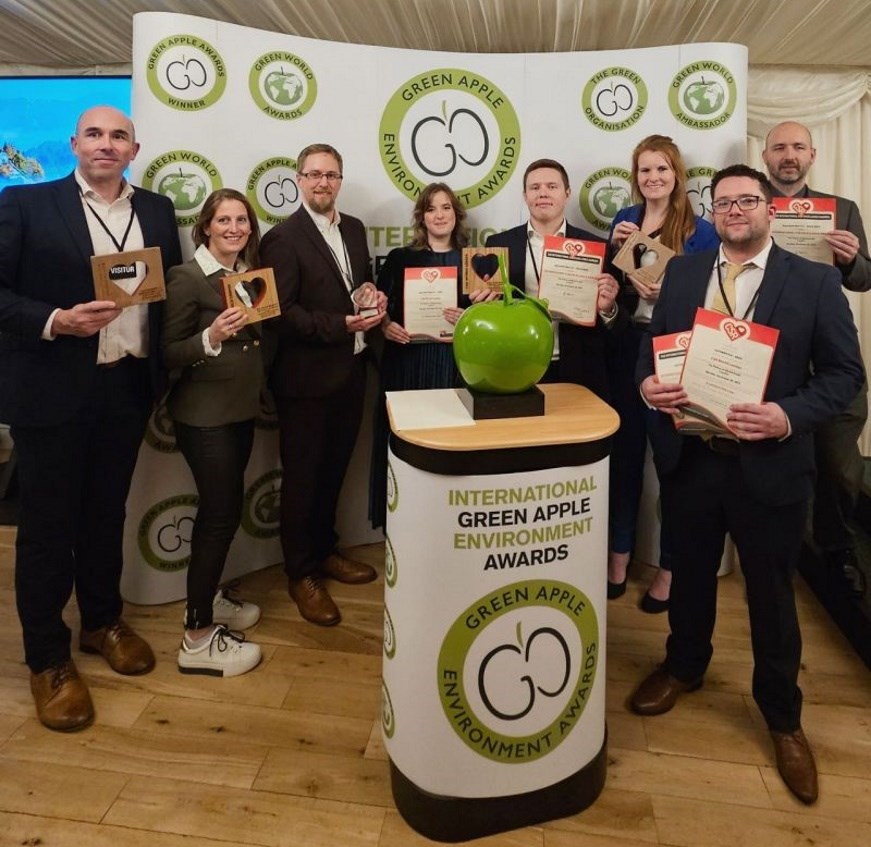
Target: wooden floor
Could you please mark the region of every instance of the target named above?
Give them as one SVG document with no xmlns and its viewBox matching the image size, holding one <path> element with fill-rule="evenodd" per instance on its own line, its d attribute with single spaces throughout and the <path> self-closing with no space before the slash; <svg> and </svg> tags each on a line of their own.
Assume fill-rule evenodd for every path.
<svg viewBox="0 0 871 847">
<path fill-rule="evenodd" d="M 128 608 L 126 618 L 151 641 L 158 655 L 158 669 L 143 678 L 124 678 L 110 672 L 100 658 L 74 653 L 78 667 L 90 685 L 98 715 L 94 727 L 71 736 L 47 731 L 34 719 L 13 594 L 13 529 L 0 528 L 0 844 L 54 847 L 234 847 L 238 845 L 414 847 L 428 842 L 405 824 L 393 806 L 379 720 L 383 583 L 334 589 L 346 620 L 333 630 L 304 624 L 288 600 L 281 571 L 276 566 L 244 579 L 244 595 L 262 605 L 265 616 L 251 636 L 264 646 L 264 665 L 248 675 L 228 680 L 180 675 L 175 666 L 183 604 Z M 801 682 L 805 695 L 804 727 L 815 749 L 821 774 L 821 799 L 810 809 L 793 800 L 777 777 L 767 733 L 749 695 L 750 651 L 740 575 L 722 578 L 714 661 L 701 691 L 684 698 L 669 715 L 644 720 L 629 713 L 624 704 L 634 685 L 662 654 L 666 617 L 644 615 L 634 606 L 652 572 L 638 567 L 625 597 L 609 605 L 607 669 L 610 746 L 607 784 L 597 804 L 578 816 L 474 842 L 487 847 L 628 847 L 632 845 L 683 845 L 687 847 L 869 847 L 871 834 L 871 677 L 803 584 L 797 587 L 805 646 Z M 380 568 L 384 548 L 375 544 L 357 552 Z M 75 609 L 67 619 L 77 633 Z"/>
</svg>

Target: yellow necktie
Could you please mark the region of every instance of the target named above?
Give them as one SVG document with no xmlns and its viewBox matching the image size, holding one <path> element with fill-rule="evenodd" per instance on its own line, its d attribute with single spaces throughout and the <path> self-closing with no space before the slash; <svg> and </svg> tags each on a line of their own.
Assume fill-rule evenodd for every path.
<svg viewBox="0 0 871 847">
<path fill-rule="evenodd" d="M 725 276 L 722 281 L 722 286 L 717 287 L 711 306 L 712 310 L 725 314 L 734 315 L 735 307 L 737 306 L 735 286 L 736 278 L 746 269 L 752 266 L 752 263 L 742 264 L 727 262 Z"/>
</svg>

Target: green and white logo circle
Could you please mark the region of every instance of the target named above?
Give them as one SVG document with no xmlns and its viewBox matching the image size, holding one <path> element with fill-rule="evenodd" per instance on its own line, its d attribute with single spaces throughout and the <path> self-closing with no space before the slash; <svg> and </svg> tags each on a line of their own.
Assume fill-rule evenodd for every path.
<svg viewBox="0 0 871 847">
<path fill-rule="evenodd" d="M 497 194 L 507 183 L 517 166 L 521 137 L 519 119 L 506 95 L 491 81 L 475 73 L 460 69 L 442 68 L 423 72 L 403 83 L 390 98 L 383 112 L 379 129 L 379 141 L 382 163 L 392 184 L 409 199 L 416 200 L 425 185 L 434 181 L 447 181 L 467 208 L 482 204 Z"/>
<path fill-rule="evenodd" d="M 182 494 L 165 499 L 152 506 L 145 514 L 140 522 L 137 532 L 137 544 L 143 558 L 148 565 L 161 572 L 176 572 L 188 566 L 190 559 L 190 543 L 199 500 L 195 494 Z"/>
<path fill-rule="evenodd" d="M 300 117 L 310 110 L 317 98 L 317 81 L 311 68 L 302 58 L 289 52 L 277 51 L 264 54 L 255 61 L 249 73 L 249 89 L 252 97 L 260 110 L 268 116 L 281 120 L 293 120 Z"/>
<path fill-rule="evenodd" d="M 395 720 L 395 715 L 392 702 L 386 684 L 382 678 L 382 709 L 381 713 L 382 725 L 382 730 L 385 737 L 389 739 L 394 736 L 396 727 Z"/>
<path fill-rule="evenodd" d="M 146 65 L 146 76 L 149 88 L 158 100 L 170 107 L 184 111 L 198 111 L 213 105 L 223 94 L 227 81 L 225 64 L 217 50 L 210 44 L 199 37 L 187 34 L 179 34 L 164 38 L 156 44 L 149 53 Z"/>
<path fill-rule="evenodd" d="M 143 187 L 168 197 L 173 203 L 176 213 L 176 221 L 179 227 L 191 226 L 195 223 L 204 202 L 211 192 L 222 187 L 222 181 L 217 167 L 205 156 L 197 152 L 188 150 L 173 150 L 155 158 L 147 167 L 142 181 Z"/>
<path fill-rule="evenodd" d="M 443 711 L 454 731 L 467 746 L 485 758 L 508 764 L 527 762 L 545 757 L 562 743 L 581 719 L 595 684 L 599 650 L 599 627 L 596 613 L 586 594 L 568 583 L 546 580 L 531 580 L 505 585 L 477 600 L 460 614 L 442 641 L 437 668 L 437 683 Z"/>
<path fill-rule="evenodd" d="M 586 178 L 579 193 L 579 205 L 581 213 L 590 224 L 601 230 L 608 230 L 614 216 L 623 208 L 631 204 L 631 173 L 623 167 L 606 167 L 598 170 Z"/>
<path fill-rule="evenodd" d="M 723 125 L 732 117 L 737 101 L 737 87 L 735 79 L 730 70 L 719 62 L 711 61 L 692 62 L 680 70 L 670 83 L 668 99 L 670 111 L 681 124 L 691 128 L 703 130 L 715 128 Z"/>
<path fill-rule="evenodd" d="M 608 67 L 597 72 L 586 83 L 582 96 L 582 110 L 587 119 L 596 127 L 605 131 L 615 132 L 629 128 L 639 121 L 646 111 L 648 100 L 648 90 L 641 76 L 633 70 L 623 67 Z"/>
<path fill-rule="evenodd" d="M 385 581 L 387 586 L 391 588 L 395 586 L 398 578 L 398 566 L 389 536 L 385 536 Z"/>
<path fill-rule="evenodd" d="M 177 452 L 177 448 L 173 423 L 168 413 L 165 403 L 161 403 L 156 408 L 149 420 L 144 435 L 144 440 L 151 447 L 161 453 L 167 454 Z"/>
<path fill-rule="evenodd" d="M 388 510 L 393 514 L 398 507 L 399 495 L 398 486 L 394 470 L 388 459 L 387 470 L 387 492 L 386 501 Z"/>
<path fill-rule="evenodd" d="M 274 469 L 260 476 L 249 486 L 244 495 L 241 525 L 245 532 L 254 538 L 265 539 L 277 536 L 279 531 L 280 509 L 280 490 L 282 474 L 281 469 Z"/>
<path fill-rule="evenodd" d="M 394 658 L 396 651 L 396 637 L 394 625 L 388 609 L 385 604 L 384 613 L 384 651 L 387 658 L 390 659 Z"/>
<path fill-rule="evenodd" d="M 712 214 L 712 204 L 711 181 L 716 172 L 715 168 L 700 166 L 691 168 L 687 172 L 687 194 L 692 206 L 695 215 L 711 220 Z"/>
<path fill-rule="evenodd" d="M 279 224 L 300 207 L 300 194 L 296 179 L 296 160 L 288 157 L 272 157 L 262 161 L 255 166 L 246 182 L 246 195 L 254 208 L 259 220 L 270 225 Z"/>
</svg>

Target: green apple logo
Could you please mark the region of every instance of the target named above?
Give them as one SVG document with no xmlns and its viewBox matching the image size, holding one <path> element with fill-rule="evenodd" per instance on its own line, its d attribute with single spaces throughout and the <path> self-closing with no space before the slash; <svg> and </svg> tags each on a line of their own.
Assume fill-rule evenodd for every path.
<svg viewBox="0 0 871 847">
<path fill-rule="evenodd" d="M 304 90 L 303 82 L 294 72 L 286 71 L 283 67 L 278 70 L 272 71 L 267 74 L 264 84 L 265 89 L 269 97 L 277 104 L 284 107 L 290 107 L 296 104 L 302 97 Z"/>
<path fill-rule="evenodd" d="M 714 80 L 706 81 L 702 75 L 701 79 L 688 85 L 683 95 L 683 104 L 686 109 L 694 114 L 706 116 L 714 114 L 721 109 L 725 101 L 726 93 L 722 85 Z"/>
<path fill-rule="evenodd" d="M 619 211 L 629 204 L 630 200 L 630 195 L 626 188 L 622 186 L 615 186 L 610 183 L 597 189 L 593 195 L 592 202 L 594 207 L 599 214 L 609 219 L 613 218 Z"/>
<path fill-rule="evenodd" d="M 157 191 L 171 200 L 175 208 L 180 211 L 188 211 L 198 208 L 205 199 L 207 192 L 207 186 L 202 177 L 195 173 L 185 173 L 180 166 L 177 173 L 169 173 L 160 180 L 157 186 Z"/>
</svg>

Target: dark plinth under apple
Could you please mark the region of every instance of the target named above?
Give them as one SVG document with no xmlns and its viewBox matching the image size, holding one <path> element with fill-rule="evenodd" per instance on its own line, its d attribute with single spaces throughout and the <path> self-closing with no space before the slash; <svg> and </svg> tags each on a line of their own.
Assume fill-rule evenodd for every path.
<svg viewBox="0 0 871 847">
<path fill-rule="evenodd" d="M 495 394 L 482 392 L 466 387 L 457 389 L 458 396 L 474 420 L 543 416 L 545 412 L 545 395 L 536 385 L 522 392 L 509 394 Z"/>
</svg>

